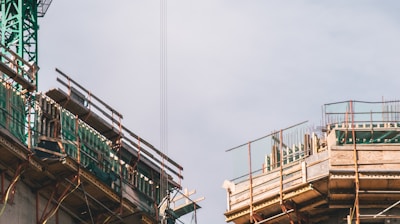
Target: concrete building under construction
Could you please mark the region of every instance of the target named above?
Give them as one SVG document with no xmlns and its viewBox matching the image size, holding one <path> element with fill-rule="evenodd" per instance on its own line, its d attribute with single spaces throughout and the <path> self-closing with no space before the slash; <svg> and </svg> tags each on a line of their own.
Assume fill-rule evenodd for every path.
<svg viewBox="0 0 400 224">
<path fill-rule="evenodd" d="M 271 133 L 271 134 L 229 150 L 231 154 L 240 151 L 248 155 L 241 158 L 247 167 L 246 174 L 232 180 L 224 182 L 224 187 L 227 191 L 227 209 L 225 213 L 226 221 L 237 224 L 258 223 L 379 223 L 400 223 L 400 101 L 369 102 L 353 101 L 348 101 L 323 105 L 323 116 L 324 126 L 317 128 L 310 128 L 307 123 L 303 123 Z M 261 160 L 256 154 L 262 153 L 265 160 L 261 161 L 262 165 L 253 165 Z"/>
<path fill-rule="evenodd" d="M 35 87 L 18 72 L 36 71 L 34 67 L 26 63 L 18 65 L 25 61 L 10 51 L 0 56 L 8 59 L 17 58 L 6 63 L 0 63 L 1 76 L 0 83 L 0 163 L 2 206 L 0 213 L 0 223 L 46 223 L 53 217 L 53 223 L 160 223 L 163 216 L 168 217 L 168 223 L 174 223 L 176 219 L 201 207 L 192 201 L 187 202 L 187 194 L 171 195 L 181 190 L 182 167 L 145 140 L 136 135 L 122 124 L 122 115 L 57 69 L 61 77 L 57 80 L 64 86 L 65 92 L 62 88 L 49 90 L 45 94 L 29 91 Z M 175 202 L 180 198 L 186 203 Z"/>
<path fill-rule="evenodd" d="M 1 14 L 0 21 L 1 42 L 0 49 L 0 223 L 26 224 L 53 223 L 119 223 L 170 224 L 178 222 L 182 223 L 179 218 L 200 208 L 197 203 L 188 197 L 194 192 L 182 191 L 181 183 L 183 167 L 158 149 L 123 125 L 123 115 L 104 102 L 60 70 L 56 70 L 59 75 L 58 81 L 61 87 L 42 93 L 37 91 L 38 74 L 37 57 L 37 45 L 38 17 L 43 17 L 52 1 L 48 0 L 7 0 L 0 3 Z"/>
</svg>

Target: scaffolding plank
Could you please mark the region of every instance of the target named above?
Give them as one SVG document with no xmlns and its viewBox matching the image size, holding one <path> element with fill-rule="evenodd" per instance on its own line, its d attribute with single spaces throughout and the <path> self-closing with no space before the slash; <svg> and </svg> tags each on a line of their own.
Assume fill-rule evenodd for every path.
<svg viewBox="0 0 400 224">
<path fill-rule="evenodd" d="M 178 218 L 182 216 L 192 212 L 196 210 L 201 208 L 198 204 L 194 202 L 191 202 L 174 209 L 174 212 L 175 214 Z"/>
<path fill-rule="evenodd" d="M 8 66 L 5 63 L 1 62 L 0 63 L 0 71 L 7 75 L 7 76 L 11 78 L 22 86 L 23 88 L 28 90 L 29 91 L 34 91 L 36 88 L 36 86 L 32 83 L 27 80 L 22 76 L 18 74 L 14 71 Z"/>
</svg>

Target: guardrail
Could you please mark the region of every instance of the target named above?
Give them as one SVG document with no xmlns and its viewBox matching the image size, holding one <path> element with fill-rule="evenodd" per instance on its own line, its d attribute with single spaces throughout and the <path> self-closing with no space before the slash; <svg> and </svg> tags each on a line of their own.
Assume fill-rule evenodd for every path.
<svg viewBox="0 0 400 224">
<path fill-rule="evenodd" d="M 351 129 L 351 125 L 365 124 L 373 126 L 373 125 L 387 123 L 400 123 L 400 100 L 386 101 L 378 101 L 374 102 L 362 101 L 348 100 L 350 101 L 345 101 L 326 104 L 323 107 L 323 117 L 325 122 L 325 126 L 329 128 L 333 128 L 338 126 L 347 126 Z"/>
<path fill-rule="evenodd" d="M 29 62 L 25 60 L 16 53 L 11 50 L 4 45 L 0 44 L 0 71 L 15 81 L 19 84 L 25 89 L 29 91 L 34 91 L 36 88 L 36 84 L 37 72 L 40 68 L 33 62 Z"/>
</svg>

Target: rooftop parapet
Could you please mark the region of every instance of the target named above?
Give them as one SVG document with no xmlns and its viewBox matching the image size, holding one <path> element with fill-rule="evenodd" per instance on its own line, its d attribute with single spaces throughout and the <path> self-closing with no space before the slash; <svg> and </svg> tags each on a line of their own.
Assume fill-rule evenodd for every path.
<svg viewBox="0 0 400 224">
<path fill-rule="evenodd" d="M 304 154 L 291 154 L 290 149 L 295 149 L 296 144 L 290 148 L 285 137 L 289 130 L 296 130 L 297 124 L 289 129 L 285 129 L 235 148 L 233 150 L 247 149 L 247 157 L 241 157 L 242 163 L 247 163 L 248 173 L 230 181 L 225 181 L 223 186 L 227 191 L 227 209 L 225 213 L 226 221 L 238 224 L 253 223 L 338 223 L 331 220 L 334 216 L 336 221 L 340 219 L 352 223 L 361 219 L 367 223 L 373 223 L 387 218 L 396 222 L 396 217 L 389 215 L 396 205 L 400 204 L 400 163 L 397 159 L 400 155 L 399 101 L 371 102 L 353 101 L 342 102 L 324 105 L 323 115 L 326 126 L 326 133 L 322 133 L 318 136 L 314 133 L 300 132 L 305 141 L 300 141 L 299 146 L 304 146 Z M 253 168 L 253 161 L 262 160 L 254 156 L 253 143 L 270 137 L 272 143 L 270 148 L 263 146 L 260 150 L 271 149 L 271 153 L 267 154 L 264 167 L 261 172 L 256 173 Z M 298 137 L 293 138 L 298 142 Z"/>
</svg>

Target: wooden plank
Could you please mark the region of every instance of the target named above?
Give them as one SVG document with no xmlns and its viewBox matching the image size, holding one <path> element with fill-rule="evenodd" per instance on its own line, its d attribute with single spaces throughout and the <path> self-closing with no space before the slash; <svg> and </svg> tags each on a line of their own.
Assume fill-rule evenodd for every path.
<svg viewBox="0 0 400 224">
<path fill-rule="evenodd" d="M 0 62 L 0 71 L 2 72 L 15 81 L 19 84 L 25 89 L 26 89 L 31 92 L 32 90 L 33 92 L 36 88 L 36 85 L 25 79 L 25 78 L 18 74 L 14 71 L 8 66 L 2 62 Z"/>
</svg>

